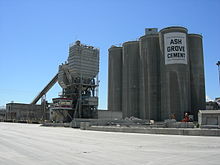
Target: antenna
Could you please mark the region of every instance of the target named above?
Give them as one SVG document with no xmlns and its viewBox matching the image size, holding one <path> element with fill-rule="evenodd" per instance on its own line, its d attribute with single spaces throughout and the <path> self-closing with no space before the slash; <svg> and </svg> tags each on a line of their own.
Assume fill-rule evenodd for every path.
<svg viewBox="0 0 220 165">
<path fill-rule="evenodd" d="M 218 66 L 219 78 L 219 86 L 220 84 L 220 61 L 219 61 L 215 64 Z"/>
</svg>

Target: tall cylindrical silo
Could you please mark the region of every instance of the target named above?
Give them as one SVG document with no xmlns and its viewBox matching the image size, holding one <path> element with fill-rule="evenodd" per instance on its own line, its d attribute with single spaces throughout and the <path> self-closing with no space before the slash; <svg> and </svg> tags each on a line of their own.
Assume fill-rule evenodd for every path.
<svg viewBox="0 0 220 165">
<path fill-rule="evenodd" d="M 190 69 L 191 89 L 191 109 L 194 116 L 194 119 L 197 120 L 198 112 L 198 110 L 202 110 L 206 108 L 206 104 L 205 87 L 204 68 L 203 50 L 202 37 L 201 35 L 195 34 L 189 34 L 188 37 L 189 53 L 190 65 Z"/>
<path fill-rule="evenodd" d="M 123 118 L 128 117 L 134 116 L 135 117 L 139 117 L 139 42 L 137 41 L 132 41 L 128 42 L 125 42 L 123 45 L 122 67 L 122 110 Z"/>
<path fill-rule="evenodd" d="M 113 111 L 122 111 L 122 71 L 122 47 L 117 47 L 113 46 L 108 50 L 109 52 L 109 57 L 108 80 L 108 110 Z"/>
<path fill-rule="evenodd" d="M 159 37 L 158 33 L 154 34 L 151 34 L 143 36 L 140 39 L 140 81 L 139 94 L 140 108 L 139 106 L 140 112 L 140 118 L 144 119 L 148 119 L 159 120 L 160 118 L 159 112 L 160 106 L 160 93 L 159 72 L 160 74 L 159 67 L 160 50 L 159 45 Z"/>
<path fill-rule="evenodd" d="M 160 48 L 161 52 L 160 61 L 161 95 L 161 120 L 168 119 L 171 115 L 175 114 L 177 120 L 181 120 L 183 117 L 185 112 L 190 112 L 191 110 L 190 95 L 191 97 L 190 90 L 190 81 L 189 58 L 187 40 L 187 29 L 183 27 L 169 27 L 161 30 L 159 34 L 160 40 Z"/>
</svg>

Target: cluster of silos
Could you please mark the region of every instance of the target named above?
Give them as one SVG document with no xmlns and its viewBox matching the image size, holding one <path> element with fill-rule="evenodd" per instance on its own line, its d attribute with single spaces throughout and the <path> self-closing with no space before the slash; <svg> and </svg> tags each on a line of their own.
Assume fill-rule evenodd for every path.
<svg viewBox="0 0 220 165">
<path fill-rule="evenodd" d="M 108 109 L 112 111 L 122 111 L 123 117 L 130 117 L 132 116 L 143 119 L 164 120 L 175 116 L 177 120 L 181 120 L 186 112 L 190 113 L 196 117 L 199 109 L 205 109 L 205 93 L 204 70 L 202 39 L 201 35 L 189 34 L 186 28 L 182 27 L 169 27 L 162 29 L 159 33 L 156 28 L 150 29 L 146 29 L 146 34 L 137 41 L 132 41 L 126 42 L 120 47 L 116 47 L 114 46 L 109 49 L 109 72 L 108 105 Z"/>
</svg>

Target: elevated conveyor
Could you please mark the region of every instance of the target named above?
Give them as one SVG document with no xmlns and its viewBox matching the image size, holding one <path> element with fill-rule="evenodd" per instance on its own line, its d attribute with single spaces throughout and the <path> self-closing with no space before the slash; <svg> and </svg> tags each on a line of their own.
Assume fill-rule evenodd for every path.
<svg viewBox="0 0 220 165">
<path fill-rule="evenodd" d="M 53 78 L 44 88 L 34 99 L 31 103 L 32 104 L 36 104 L 42 96 L 46 94 L 53 86 L 58 80 L 58 72 Z"/>
</svg>

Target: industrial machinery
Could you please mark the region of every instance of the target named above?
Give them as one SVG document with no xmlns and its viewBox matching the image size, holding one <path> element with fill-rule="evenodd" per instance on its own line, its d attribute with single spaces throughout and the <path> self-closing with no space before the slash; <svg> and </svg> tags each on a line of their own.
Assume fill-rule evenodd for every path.
<svg viewBox="0 0 220 165">
<path fill-rule="evenodd" d="M 59 66 L 59 71 L 54 77 L 31 103 L 32 104 L 36 104 L 40 98 L 42 98 L 57 81 L 62 88 L 62 93 L 59 98 L 54 98 L 52 104 L 50 104 L 50 119 L 56 121 L 65 122 L 69 122 L 76 118 L 97 118 L 98 96 L 98 87 L 99 79 L 98 81 L 99 63 L 99 49 L 95 48 L 92 46 L 88 46 L 80 43 L 80 41 L 76 41 L 75 43 L 70 45 L 69 50 L 69 56 L 67 62 Z"/>
<path fill-rule="evenodd" d="M 81 41 L 76 41 L 75 44 L 70 45 L 69 52 L 68 62 L 59 66 L 58 77 L 58 81 L 59 85 L 63 88 L 63 91 L 59 98 L 53 99 L 53 103 L 50 108 L 51 112 L 52 120 L 58 116 L 62 116 L 60 120 L 65 121 L 63 122 L 68 122 L 75 118 L 97 118 L 98 94 L 98 85 L 99 81 L 97 76 L 99 71 L 99 50 L 91 46 L 84 45 L 79 42 Z"/>
</svg>

